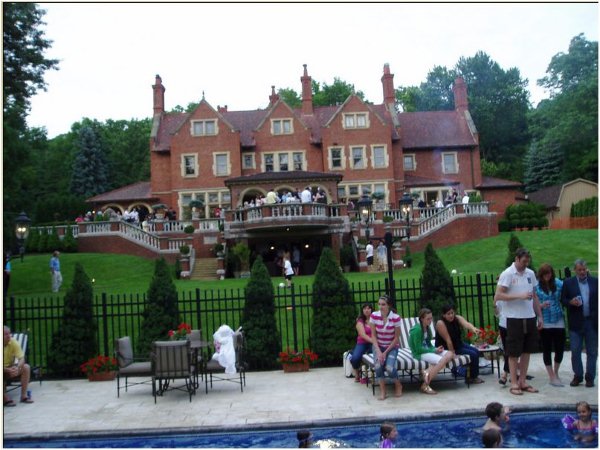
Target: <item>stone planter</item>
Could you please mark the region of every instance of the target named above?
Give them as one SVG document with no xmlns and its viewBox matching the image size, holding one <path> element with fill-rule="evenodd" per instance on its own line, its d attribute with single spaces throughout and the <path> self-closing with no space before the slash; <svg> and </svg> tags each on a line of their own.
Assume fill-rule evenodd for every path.
<svg viewBox="0 0 600 450">
<path fill-rule="evenodd" d="M 307 361 L 302 362 L 304 363 L 282 363 L 282 365 L 284 373 L 305 372 L 309 371 L 309 362 Z"/>
<path fill-rule="evenodd" d="M 115 379 L 116 375 L 116 371 L 111 371 L 107 372 L 99 372 L 95 374 L 89 374 L 87 379 L 91 382 L 96 381 L 111 381 Z"/>
</svg>

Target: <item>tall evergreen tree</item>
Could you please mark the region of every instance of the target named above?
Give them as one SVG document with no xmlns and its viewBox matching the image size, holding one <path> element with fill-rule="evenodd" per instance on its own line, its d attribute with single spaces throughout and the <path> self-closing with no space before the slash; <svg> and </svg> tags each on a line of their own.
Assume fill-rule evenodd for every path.
<svg viewBox="0 0 600 450">
<path fill-rule="evenodd" d="M 65 296 L 63 315 L 58 330 L 54 333 L 48 356 L 48 367 L 53 373 L 71 376 L 81 374 L 79 367 L 83 362 L 96 355 L 97 349 L 97 325 L 93 317 L 93 294 L 92 283 L 80 263 L 76 263 L 74 275 L 72 284 Z"/>
<path fill-rule="evenodd" d="M 516 252 L 519 248 L 523 248 L 523 245 L 517 236 L 513 233 L 511 233 L 510 238 L 508 244 L 508 252 L 507 256 L 505 260 L 505 268 L 509 267 L 515 260 Z M 531 270 L 536 271 L 534 265 L 533 260 L 533 256 L 530 257 L 530 262 L 528 266 Z"/>
<path fill-rule="evenodd" d="M 311 343 L 312 350 L 318 354 L 320 362 L 324 364 L 339 364 L 340 357 L 344 352 L 353 347 L 356 337 L 355 329 L 356 311 L 348 282 L 344 277 L 340 270 L 339 264 L 330 248 L 324 248 L 319 261 L 314 279 L 312 301 L 313 315 Z"/>
<path fill-rule="evenodd" d="M 525 156 L 525 173 L 524 180 L 526 192 L 533 192 L 545 187 L 560 184 L 562 179 L 562 169 L 564 162 L 564 156 L 563 151 L 557 142 L 550 142 L 544 141 L 533 141 L 528 150 Z"/>
<path fill-rule="evenodd" d="M 92 128 L 88 126 L 83 126 L 79 133 L 79 148 L 73 164 L 73 169 L 71 181 L 71 189 L 73 193 L 86 197 L 90 197 L 105 192 L 108 187 L 108 173 L 106 160 L 101 143 L 97 135 Z"/>
<path fill-rule="evenodd" d="M 163 257 L 156 261 L 154 275 L 149 288 L 146 300 L 145 310 L 142 314 L 142 320 L 139 338 L 137 344 L 137 352 L 141 355 L 148 355 L 154 341 L 167 339 L 169 330 L 174 329 L 179 325 L 179 314 L 176 288 L 173 282 L 171 272 L 167 263 Z"/>
<path fill-rule="evenodd" d="M 252 266 L 250 279 L 245 288 L 245 303 L 241 322 L 246 340 L 246 359 L 251 369 L 261 368 L 268 369 L 275 367 L 277 356 L 281 348 L 281 338 L 276 323 L 274 293 L 271 278 L 265 265 L 259 255 Z"/>
<path fill-rule="evenodd" d="M 434 317 L 440 317 L 441 313 L 441 308 L 446 304 L 456 305 L 456 298 L 452 283 L 452 279 L 449 272 L 433 248 L 430 242 L 425 249 L 425 258 L 421 281 L 421 289 L 420 308 L 429 308 L 432 312 Z"/>
</svg>

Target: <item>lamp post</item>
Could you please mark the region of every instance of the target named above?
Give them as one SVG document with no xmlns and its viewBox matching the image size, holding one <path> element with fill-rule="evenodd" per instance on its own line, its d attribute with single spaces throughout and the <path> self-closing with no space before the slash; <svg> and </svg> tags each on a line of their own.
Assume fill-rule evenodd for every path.
<svg viewBox="0 0 600 450">
<path fill-rule="evenodd" d="M 370 235 L 369 224 L 371 219 L 372 211 L 372 207 L 373 203 L 371 199 L 367 194 L 363 194 L 360 200 L 357 202 L 358 210 L 365 222 L 365 228 L 366 226 L 365 232 L 366 240 L 369 241 Z"/>
<path fill-rule="evenodd" d="M 413 204 L 413 198 L 405 191 L 402 197 L 399 202 L 402 211 L 405 216 L 406 220 L 406 235 L 409 242 L 410 236 L 411 232 L 410 227 L 410 222 Z"/>
<path fill-rule="evenodd" d="M 21 261 L 23 261 L 25 250 L 24 243 L 27 238 L 29 234 L 30 229 L 31 221 L 24 212 L 21 212 L 15 220 L 15 233 L 19 246 L 19 252 Z"/>
</svg>

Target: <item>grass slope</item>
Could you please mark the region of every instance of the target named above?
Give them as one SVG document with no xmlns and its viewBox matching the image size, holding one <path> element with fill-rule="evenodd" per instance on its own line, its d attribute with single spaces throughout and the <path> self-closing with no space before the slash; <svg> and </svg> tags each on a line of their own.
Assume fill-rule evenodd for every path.
<svg viewBox="0 0 600 450">
<path fill-rule="evenodd" d="M 63 280 L 62 295 L 71 284 L 73 277 L 75 263 L 80 261 L 89 277 L 95 280 L 94 293 L 105 292 L 115 294 L 147 292 L 154 269 L 154 261 L 132 256 L 107 254 L 64 254 L 60 255 Z M 555 269 L 571 267 L 574 260 L 580 257 L 586 260 L 592 273 L 598 274 L 598 230 L 542 230 L 520 232 L 516 233 L 523 245 L 532 252 L 535 268 L 545 262 L 552 264 Z M 436 250 L 448 270 L 456 269 L 461 274 L 469 275 L 477 272 L 499 274 L 504 268 L 504 263 L 508 250 L 509 233 L 502 233 L 497 236 Z M 18 297 L 34 297 L 51 295 L 51 287 L 49 267 L 50 254 L 36 255 L 25 255 L 24 263 L 15 258 L 12 263 L 12 273 L 8 295 Z M 243 288 L 248 280 L 227 280 L 221 281 L 195 281 L 175 280 L 178 291 L 190 291 L 196 288 L 205 290 L 216 289 Z M 395 271 L 395 279 L 419 278 L 423 265 L 423 253 L 413 253 L 413 268 Z M 348 273 L 347 277 L 350 282 L 382 280 L 387 277 L 387 273 Z M 300 276 L 293 281 L 298 285 L 312 285 L 313 276 Z M 275 285 L 284 280 L 282 276 L 271 279 Z"/>
</svg>

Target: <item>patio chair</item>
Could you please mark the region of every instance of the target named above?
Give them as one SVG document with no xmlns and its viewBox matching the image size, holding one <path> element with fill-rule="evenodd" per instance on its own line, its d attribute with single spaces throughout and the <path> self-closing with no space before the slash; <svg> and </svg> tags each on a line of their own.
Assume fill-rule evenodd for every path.
<svg viewBox="0 0 600 450">
<path fill-rule="evenodd" d="M 25 357 L 25 361 L 27 361 L 28 339 L 28 333 L 13 333 L 12 338 L 16 340 L 19 344 Z M 21 387 L 21 374 L 16 377 L 10 378 L 4 380 L 6 385 L 6 393 Z M 31 370 L 32 377 L 33 375 L 33 367 Z M 41 379 L 40 382 L 41 385 Z"/>
<path fill-rule="evenodd" d="M 194 367 L 196 389 L 199 385 L 198 381 L 199 377 L 203 377 L 203 373 L 202 369 L 204 358 L 201 349 L 208 345 L 202 341 L 200 329 L 195 329 L 190 332 L 187 336 L 187 340 L 189 340 L 192 351 L 193 357 L 192 363 Z"/>
<path fill-rule="evenodd" d="M 115 357 L 118 363 L 117 380 L 117 393 L 120 398 L 120 389 L 124 388 L 127 393 L 128 387 L 141 384 L 147 384 L 151 382 L 152 370 L 150 361 L 134 357 L 133 350 L 130 337 L 126 336 L 115 340 Z M 143 381 L 130 382 L 129 377 L 150 377 Z M 121 378 L 124 378 L 125 383 L 123 387 L 120 386 Z"/>
<path fill-rule="evenodd" d="M 162 396 L 167 390 L 180 390 L 188 392 L 191 403 L 192 397 L 196 391 L 194 380 L 194 367 L 192 363 L 190 344 L 190 340 L 179 340 L 177 341 L 158 341 L 153 343 L 152 362 L 152 388 L 155 404 L 157 396 Z M 176 379 L 183 379 L 185 382 L 185 386 L 174 386 L 173 383 Z"/>
<path fill-rule="evenodd" d="M 243 394 L 243 388 L 246 384 L 246 372 L 247 364 L 244 360 L 244 354 L 245 342 L 243 332 L 240 329 L 233 334 L 233 340 L 235 352 L 235 358 L 236 374 L 225 374 L 225 368 L 219 364 L 217 360 L 211 359 L 204 366 L 204 372 L 206 391 L 207 394 L 208 392 L 209 377 L 211 390 L 212 388 L 213 381 L 227 381 L 240 384 L 241 391 Z"/>
</svg>

